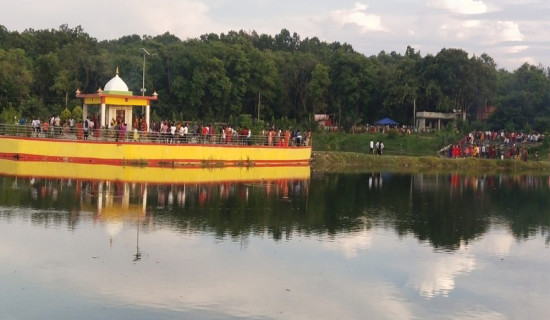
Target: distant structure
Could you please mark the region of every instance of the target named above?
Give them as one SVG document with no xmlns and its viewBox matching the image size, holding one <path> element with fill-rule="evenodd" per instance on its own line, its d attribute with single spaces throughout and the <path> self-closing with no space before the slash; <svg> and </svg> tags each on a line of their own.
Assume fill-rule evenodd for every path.
<svg viewBox="0 0 550 320">
<path fill-rule="evenodd" d="M 315 114 L 314 117 L 314 121 L 318 123 L 319 126 L 324 127 L 331 127 L 333 126 L 332 121 L 329 114 Z"/>
<path fill-rule="evenodd" d="M 100 128 L 110 128 L 112 119 L 126 123 L 129 131 L 133 129 L 133 107 L 141 107 L 147 124 L 147 128 L 150 128 L 150 102 L 157 100 L 158 95 L 155 91 L 152 96 L 136 96 L 129 90 L 127 85 L 119 76 L 119 72 L 117 67 L 115 76 L 106 84 L 103 90 L 99 88 L 96 93 L 88 94 L 83 94 L 77 89 L 75 97 L 83 100 L 83 122 L 88 117 L 89 109 L 95 108 L 99 114 Z"/>
<path fill-rule="evenodd" d="M 435 129 L 439 131 L 441 127 L 453 122 L 458 119 L 466 120 L 466 113 L 459 110 L 451 113 L 433 112 L 428 112 L 424 111 L 420 112 L 416 112 L 415 117 L 415 126 L 418 130 Z"/>
<path fill-rule="evenodd" d="M 485 106 L 477 109 L 476 119 L 483 122 L 487 122 L 488 118 L 496 111 L 496 108 L 493 106 Z"/>
</svg>

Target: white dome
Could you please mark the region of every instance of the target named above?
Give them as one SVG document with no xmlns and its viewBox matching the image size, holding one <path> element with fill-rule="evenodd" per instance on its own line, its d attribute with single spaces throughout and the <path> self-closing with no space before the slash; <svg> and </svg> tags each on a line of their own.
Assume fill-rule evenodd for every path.
<svg viewBox="0 0 550 320">
<path fill-rule="evenodd" d="M 103 90 L 108 92 L 111 91 L 116 91 L 125 92 L 129 91 L 128 87 L 124 81 L 119 77 L 117 72 L 116 77 L 112 78 L 105 86 Z"/>
</svg>

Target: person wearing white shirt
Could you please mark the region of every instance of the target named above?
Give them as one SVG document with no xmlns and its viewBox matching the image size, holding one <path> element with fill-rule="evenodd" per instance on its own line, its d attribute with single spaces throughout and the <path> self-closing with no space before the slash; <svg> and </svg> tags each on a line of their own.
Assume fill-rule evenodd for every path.
<svg viewBox="0 0 550 320">
<path fill-rule="evenodd" d="M 369 145 L 370 149 L 370 153 L 373 154 L 374 154 L 374 143 L 372 139 L 371 138 Z"/>
<path fill-rule="evenodd" d="M 174 143 L 175 141 L 176 126 L 175 123 L 172 123 L 170 127 L 171 141 L 169 142 Z"/>
</svg>

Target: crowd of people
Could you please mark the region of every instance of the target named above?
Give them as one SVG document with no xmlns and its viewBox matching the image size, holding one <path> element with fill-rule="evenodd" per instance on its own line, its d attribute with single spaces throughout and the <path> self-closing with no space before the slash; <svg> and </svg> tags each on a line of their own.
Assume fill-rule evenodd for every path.
<svg viewBox="0 0 550 320">
<path fill-rule="evenodd" d="M 248 145 L 261 145 L 285 147 L 292 146 L 309 146 L 311 142 L 311 132 L 302 133 L 299 129 L 279 129 L 273 126 L 266 130 L 262 130 L 255 135 L 252 134 L 252 129 L 247 127 L 235 128 L 226 124 L 205 124 L 198 122 L 170 121 L 166 120 L 158 122 L 152 121 L 149 128 L 144 117 L 133 117 L 133 130 L 129 131 L 128 124 L 120 119 L 111 119 L 109 128 L 100 128 L 97 114 L 83 120 L 76 121 L 72 118 L 62 121 L 59 116 L 54 116 L 44 121 L 37 118 L 31 121 L 30 128 L 33 136 L 54 137 L 65 136 L 69 138 L 73 137 L 78 140 L 101 139 L 111 139 L 117 141 L 141 141 L 165 143 L 235 144 Z M 18 125 L 27 126 L 26 121 L 22 117 Z"/>
<path fill-rule="evenodd" d="M 278 129 L 273 126 L 267 130 L 263 130 L 256 135 L 252 136 L 252 129 L 248 127 L 235 128 L 230 125 L 223 124 L 219 125 L 209 124 L 204 124 L 200 122 L 194 122 L 192 125 L 187 122 L 164 121 L 156 122 L 151 122 L 151 130 L 142 130 L 141 135 L 146 134 L 149 139 L 153 139 L 163 143 L 191 143 L 214 144 L 222 144 L 261 145 L 285 147 L 292 146 L 306 146 L 310 145 L 311 133 L 307 131 L 304 135 L 299 129 L 286 130 Z"/>
<path fill-rule="evenodd" d="M 460 139 L 457 144 L 451 145 L 448 149 L 448 158 L 454 158 L 473 157 L 491 159 L 514 159 L 526 161 L 529 159 L 529 144 L 542 142 L 544 138 L 544 134 L 536 133 L 531 133 L 527 134 L 520 132 L 492 131 L 474 131 Z M 536 150 L 533 155 L 533 159 L 538 161 L 538 153 Z"/>
</svg>

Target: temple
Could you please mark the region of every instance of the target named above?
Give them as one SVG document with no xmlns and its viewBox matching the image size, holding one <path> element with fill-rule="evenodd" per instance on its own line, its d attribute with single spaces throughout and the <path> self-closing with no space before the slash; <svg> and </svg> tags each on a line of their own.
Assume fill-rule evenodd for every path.
<svg viewBox="0 0 550 320">
<path fill-rule="evenodd" d="M 119 76 L 118 68 L 117 66 L 116 74 L 105 86 L 103 90 L 100 87 L 95 94 L 82 94 L 78 89 L 76 92 L 76 98 L 83 99 L 83 122 L 88 116 L 88 106 L 99 106 L 99 118 L 100 128 L 110 128 L 114 122 L 119 121 L 127 124 L 127 130 L 133 130 L 133 107 L 142 107 L 141 115 L 145 115 L 145 120 L 147 124 L 147 128 L 150 128 L 150 105 L 151 101 L 157 100 L 157 95 L 156 91 L 152 96 L 136 96 L 129 90 L 127 85 Z"/>
</svg>

